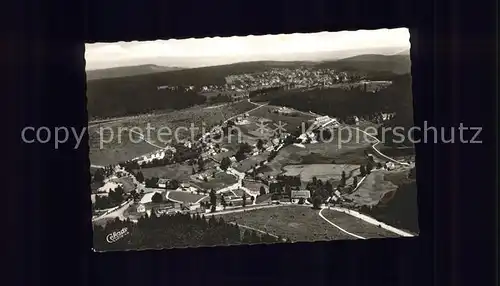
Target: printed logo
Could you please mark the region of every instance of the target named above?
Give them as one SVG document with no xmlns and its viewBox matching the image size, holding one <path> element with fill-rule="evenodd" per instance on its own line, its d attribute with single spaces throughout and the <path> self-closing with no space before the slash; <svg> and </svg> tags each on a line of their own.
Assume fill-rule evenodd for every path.
<svg viewBox="0 0 500 286">
<path fill-rule="evenodd" d="M 111 233 L 106 236 L 106 241 L 109 243 L 113 243 L 117 241 L 122 238 L 128 234 L 129 234 L 128 229 L 126 227 L 118 231 L 116 231 Z"/>
</svg>

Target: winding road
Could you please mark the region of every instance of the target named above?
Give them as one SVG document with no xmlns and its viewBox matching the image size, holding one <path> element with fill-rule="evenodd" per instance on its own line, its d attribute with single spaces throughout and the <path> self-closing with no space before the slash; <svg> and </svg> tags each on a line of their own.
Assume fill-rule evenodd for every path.
<svg viewBox="0 0 500 286">
<path fill-rule="evenodd" d="M 380 222 L 374 219 L 355 212 L 350 210 L 343 210 L 339 208 L 330 208 L 333 210 L 342 212 L 363 220 L 368 223 L 379 226 L 387 230 L 402 236 L 414 236 L 411 234 Z M 251 196 L 255 195 L 248 189 L 242 186 L 242 182 L 245 176 L 245 172 L 240 172 L 230 167 L 227 172 L 232 173 L 238 177 L 238 182 L 232 185 L 217 191 L 217 193 L 220 193 L 236 189 L 241 189 Z M 252 207 L 242 208 L 220 211 L 214 213 L 210 213 L 210 215 L 220 215 L 239 212 L 242 212 L 266 208 L 278 207 L 282 205 L 289 205 L 284 203 L 279 205 L 257 205 L 254 199 Z M 395 159 L 387 156 L 379 151 L 376 147 L 381 141 L 372 135 L 356 127 L 350 127 L 363 133 L 376 141 L 376 143 L 372 145 L 373 150 L 379 155 L 393 162 L 401 165 L 408 166 L 408 163 L 398 161 Z M 349 235 L 359 239 L 366 239 L 366 238 L 348 231 L 330 221 L 323 216 L 322 211 L 327 207 L 322 207 L 318 214 L 321 218 L 334 227 Z M 109 214 L 107 214 L 98 218 L 99 219 L 110 217 L 123 217 L 123 211 L 129 206 L 127 204 Z M 224 123 L 245 113 L 249 113 L 262 107 L 268 105 L 268 103 L 260 104 L 255 103 L 248 99 L 248 102 L 258 106 L 253 109 L 233 116 L 225 120 Z M 146 140 L 141 132 L 131 131 L 139 135 L 141 139 L 152 146 L 163 150 L 164 148 Z M 255 231 L 268 234 L 267 232 L 246 226 L 241 226 Z M 353 191 L 355 191 L 359 187 L 366 177 L 363 177 Z M 321 116 L 320 115 L 309 111 L 308 115 Z M 104 166 L 92 165 L 91 166 L 97 168 L 101 168 Z M 169 193 L 167 191 L 167 199 Z"/>
<path fill-rule="evenodd" d="M 343 232 L 349 235 L 359 239 L 365 239 L 367 238 L 351 233 L 346 230 L 335 224 L 329 220 L 324 217 L 322 213 L 322 212 L 325 208 L 324 207 L 319 211 L 318 215 L 324 220 L 331 225 Z"/>
</svg>

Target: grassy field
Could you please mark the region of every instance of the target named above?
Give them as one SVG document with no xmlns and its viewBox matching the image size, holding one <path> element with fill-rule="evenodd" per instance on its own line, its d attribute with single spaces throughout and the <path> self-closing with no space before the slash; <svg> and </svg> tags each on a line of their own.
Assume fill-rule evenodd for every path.
<svg viewBox="0 0 500 286">
<path fill-rule="evenodd" d="M 264 152 L 254 156 L 250 156 L 246 159 L 239 162 L 236 162 L 233 166 L 235 169 L 241 172 L 245 172 L 253 168 L 254 166 L 259 165 L 260 162 L 267 160 L 268 157 L 270 153 L 270 152 L 265 151 L 267 152 Z"/>
<path fill-rule="evenodd" d="M 180 129 L 180 127 L 185 128 L 195 127 L 194 131 L 195 135 L 200 134 L 203 127 L 207 133 L 213 125 L 218 124 L 222 121 L 230 117 L 255 108 L 256 106 L 246 101 L 242 101 L 233 104 L 211 108 L 206 108 L 203 106 L 197 106 L 185 109 L 173 111 L 163 114 L 145 115 L 133 117 L 129 119 L 101 124 L 102 128 L 111 128 L 114 136 L 112 142 L 103 144 L 105 148 L 100 149 L 100 135 L 95 132 L 99 130 L 97 126 L 89 128 L 89 147 L 90 159 L 93 164 L 105 165 L 131 159 L 158 149 L 145 142 L 134 143 L 130 140 L 138 140 L 137 134 L 128 135 L 131 128 L 140 128 L 136 131 L 143 133 L 147 140 L 158 146 L 164 146 L 167 140 L 175 140 L 175 133 L 179 139 L 190 137 L 191 131 Z M 104 129 L 103 138 L 107 140 L 111 131 Z M 147 126 L 151 126 L 149 136 L 147 134 Z M 118 134 L 121 134 L 121 140 L 118 140 Z M 160 128 L 167 128 L 169 129 L 160 130 Z M 171 134 L 167 135 L 170 129 Z M 163 135 L 159 132 L 163 131 Z"/>
<path fill-rule="evenodd" d="M 189 193 L 190 192 L 180 191 L 170 191 L 168 197 L 171 199 L 184 202 L 187 203 L 194 203 L 205 197 L 205 195 L 201 195 Z"/>
<path fill-rule="evenodd" d="M 193 178 L 192 179 L 193 182 L 198 186 L 204 189 L 211 189 L 218 190 L 233 184 L 237 182 L 237 178 L 234 175 L 225 173 L 226 172 L 218 172 L 220 173 L 216 173 L 215 178 L 209 177 L 207 182 Z"/>
<path fill-rule="evenodd" d="M 149 168 L 145 168 L 141 170 L 145 178 L 157 177 L 160 178 L 177 179 L 175 180 L 184 181 L 189 180 L 192 173 L 192 166 L 186 164 L 182 164 L 179 163 L 165 166 Z"/>
<path fill-rule="evenodd" d="M 318 214 L 318 210 L 314 210 L 308 207 L 290 206 L 283 206 L 279 207 L 254 210 L 250 210 L 245 212 L 222 215 L 227 222 L 237 222 L 238 224 L 251 227 L 290 239 L 295 242 L 302 241 L 319 241 L 345 239 L 354 239 L 353 237 L 346 234 L 324 221 Z"/>
<path fill-rule="evenodd" d="M 307 144 L 305 149 L 292 145 L 286 147 L 280 150 L 277 156 L 267 165 L 258 171 L 266 176 L 270 175 L 275 176 L 283 172 L 283 167 L 290 165 L 303 164 L 330 164 L 335 161 L 336 164 L 357 165 L 366 163 L 366 158 L 363 151 L 367 148 L 367 144 L 360 144 L 354 143 L 350 144 L 344 144 L 340 149 L 336 143 L 318 143 L 314 144 Z"/>
<path fill-rule="evenodd" d="M 136 134 L 129 134 L 129 132 L 124 130 L 118 138 L 118 129 L 113 129 L 113 136 L 111 137 L 110 132 L 103 129 L 102 142 L 103 140 L 102 149 L 100 147 L 101 136 L 97 132 L 100 130 L 96 127 L 91 127 L 89 130 L 89 157 L 92 164 L 101 165 L 106 165 L 113 164 L 132 159 L 139 156 L 156 150 L 157 148 L 143 141 L 139 141 Z M 134 140 L 139 143 L 134 143 L 130 141 L 130 137 Z M 105 143 L 110 140 L 113 141 L 109 143 Z"/>
<path fill-rule="evenodd" d="M 398 237 L 400 236 L 377 226 L 366 222 L 360 219 L 354 217 L 350 215 L 332 210 L 324 209 L 322 213 L 324 217 L 333 223 L 354 234 L 359 235 L 366 238 L 383 238 Z"/>
<path fill-rule="evenodd" d="M 367 205 L 369 206 L 378 204 L 386 194 L 389 194 L 397 189 L 397 185 L 394 185 L 392 182 L 385 180 L 385 176 L 388 172 L 381 170 L 376 170 L 369 174 L 357 190 L 353 193 L 346 196 L 346 198 L 351 199 L 355 206 Z"/>
<path fill-rule="evenodd" d="M 273 110 L 279 107 L 274 106 L 265 106 L 253 112 L 252 113 L 249 119 L 253 122 L 255 129 L 257 128 L 256 123 L 259 122 L 259 119 L 263 118 L 271 120 L 265 124 L 270 128 L 274 129 L 277 127 L 272 124 L 283 123 L 286 130 L 286 132 L 292 132 L 301 127 L 303 123 L 315 117 L 312 115 L 308 115 L 301 113 L 297 113 L 294 115 L 284 115 L 271 112 Z"/>
<path fill-rule="evenodd" d="M 332 180 L 336 181 L 340 181 L 343 170 L 347 176 L 356 170 L 359 169 L 359 165 L 332 164 L 312 164 L 310 165 L 291 165 L 283 167 L 284 171 L 284 175 L 291 176 L 295 176 L 300 175 L 301 181 L 306 183 L 312 181 L 312 178 L 315 177 L 323 181 Z M 349 180 L 345 181 L 349 184 Z"/>
</svg>

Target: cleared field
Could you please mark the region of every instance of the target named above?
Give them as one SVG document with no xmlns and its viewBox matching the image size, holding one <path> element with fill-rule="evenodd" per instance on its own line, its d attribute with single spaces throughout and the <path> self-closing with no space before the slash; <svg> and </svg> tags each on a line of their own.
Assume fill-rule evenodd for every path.
<svg viewBox="0 0 500 286">
<path fill-rule="evenodd" d="M 189 180 L 192 173 L 192 166 L 185 164 L 176 163 L 176 164 L 158 167 L 148 168 L 141 169 L 142 172 L 145 178 L 149 178 L 154 177 L 162 178 L 175 179 L 179 181 L 184 181 Z"/>
<path fill-rule="evenodd" d="M 171 199 L 184 202 L 187 203 L 194 203 L 205 197 L 204 195 L 193 194 L 188 192 L 180 191 L 170 191 L 168 194 L 168 198 Z"/>
<path fill-rule="evenodd" d="M 278 107 L 274 106 L 265 106 L 253 112 L 252 113 L 249 119 L 250 120 L 255 123 L 259 122 L 259 119 L 264 118 L 270 120 L 270 121 L 266 123 L 269 128 L 275 129 L 277 127 L 273 125 L 282 122 L 285 126 L 286 132 L 292 132 L 296 130 L 302 126 L 302 124 L 309 120 L 314 118 L 314 115 L 309 115 L 302 113 L 296 113 L 293 115 L 285 115 L 271 112 Z M 257 127 L 255 124 L 255 129 Z"/>
<path fill-rule="evenodd" d="M 359 165 L 333 164 L 312 164 L 310 165 L 291 165 L 283 167 L 284 171 L 283 175 L 292 176 L 296 176 L 300 175 L 301 181 L 306 182 L 311 181 L 313 177 L 315 177 L 323 181 L 330 180 L 340 181 L 342 173 L 344 170 L 347 176 L 353 173 L 355 170 L 359 169 Z M 349 183 L 348 179 L 346 183 Z"/>
<path fill-rule="evenodd" d="M 312 164 L 330 164 L 334 161 L 336 164 L 357 165 L 366 163 L 366 158 L 363 151 L 367 148 L 367 144 L 358 144 L 354 143 L 350 145 L 343 145 L 340 149 L 336 143 L 318 143 L 314 144 L 307 144 L 305 149 L 292 145 L 284 147 L 286 148 L 281 149 L 277 156 L 267 165 L 261 169 L 259 169 L 259 173 L 262 173 L 266 176 L 275 176 L 283 172 L 283 167 L 290 165 L 303 164 L 303 165 Z"/>
<path fill-rule="evenodd" d="M 264 152 L 254 156 L 250 156 L 246 159 L 239 162 L 236 162 L 233 166 L 235 169 L 241 172 L 245 172 L 251 169 L 255 166 L 257 165 L 258 166 L 260 162 L 267 160 L 268 157 L 270 153 L 270 152 L 265 151 L 267 152 Z"/>
<path fill-rule="evenodd" d="M 369 205 L 375 205 L 379 203 L 385 195 L 393 192 L 397 190 L 397 186 L 390 182 L 385 180 L 384 178 L 387 173 L 383 170 L 375 170 L 370 174 L 368 175 L 357 190 L 353 193 L 345 196 L 346 198 L 350 199 L 355 206 Z"/>
<path fill-rule="evenodd" d="M 100 127 L 105 128 L 103 139 L 108 140 L 111 132 L 114 135 L 110 143 L 105 143 L 103 149 L 100 149 L 100 137 L 98 133 L 99 127 L 95 126 L 89 129 L 89 150 L 91 162 L 94 164 L 106 165 L 131 159 L 153 151 L 159 148 L 142 141 L 136 143 L 130 142 L 134 140 L 139 141 L 138 135 L 133 132 L 130 136 L 128 130 L 132 129 L 145 135 L 146 139 L 152 143 L 159 146 L 164 146 L 167 140 L 183 139 L 191 136 L 191 131 L 181 129 L 194 127 L 193 132 L 195 136 L 200 134 L 204 127 L 207 133 L 211 127 L 233 116 L 253 109 L 256 106 L 246 101 L 241 101 L 236 103 L 207 109 L 202 106 L 197 106 L 181 110 L 172 111 L 165 114 L 146 115 L 134 117 L 124 120 L 102 123 Z M 121 140 L 118 140 L 118 134 L 121 134 Z M 148 125 L 150 130 L 148 135 Z"/>
<path fill-rule="evenodd" d="M 333 223 L 348 231 L 366 238 L 384 238 L 399 237 L 399 235 L 372 224 L 366 222 L 350 215 L 332 210 L 324 209 L 321 214 L 327 219 Z"/>
<path fill-rule="evenodd" d="M 218 190 L 233 184 L 237 183 L 237 179 L 234 175 L 225 173 L 226 172 L 218 172 L 220 173 L 216 173 L 215 178 L 209 177 L 207 182 L 192 178 L 192 181 L 196 183 L 196 185 L 204 189 L 211 189 Z"/>
<path fill-rule="evenodd" d="M 281 206 L 278 207 L 254 210 L 250 210 L 245 212 L 235 213 L 222 215 L 225 221 L 232 222 L 262 230 L 286 238 L 290 238 L 293 242 L 302 241 L 318 241 L 348 239 L 356 239 L 344 233 L 329 224 L 318 215 L 318 210 L 314 210 L 308 207 L 290 206 Z"/>
<path fill-rule="evenodd" d="M 92 164 L 101 165 L 105 165 L 114 164 L 132 159 L 144 154 L 155 151 L 157 148 L 143 141 L 140 141 L 137 134 L 130 133 L 124 130 L 119 137 L 117 128 L 112 131 L 104 131 L 102 137 L 99 133 L 95 132 L 100 130 L 96 127 L 91 127 L 89 130 L 89 158 Z M 100 146 L 101 139 L 102 141 L 102 150 Z M 111 136 L 110 132 L 114 132 Z M 106 142 L 111 141 L 110 144 Z"/>
</svg>

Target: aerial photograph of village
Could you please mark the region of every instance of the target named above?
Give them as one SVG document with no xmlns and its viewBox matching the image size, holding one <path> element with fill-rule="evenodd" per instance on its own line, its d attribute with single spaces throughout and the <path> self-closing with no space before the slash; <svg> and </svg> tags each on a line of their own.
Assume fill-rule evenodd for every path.
<svg viewBox="0 0 500 286">
<path fill-rule="evenodd" d="M 86 44 L 87 99 L 90 171 L 91 179 L 90 190 L 95 251 L 109 251 L 284 243 L 413 237 L 419 235 L 414 143 L 407 134 L 413 123 L 410 47 L 410 34 L 407 28 L 272 35 L 160 40 Z"/>
</svg>

